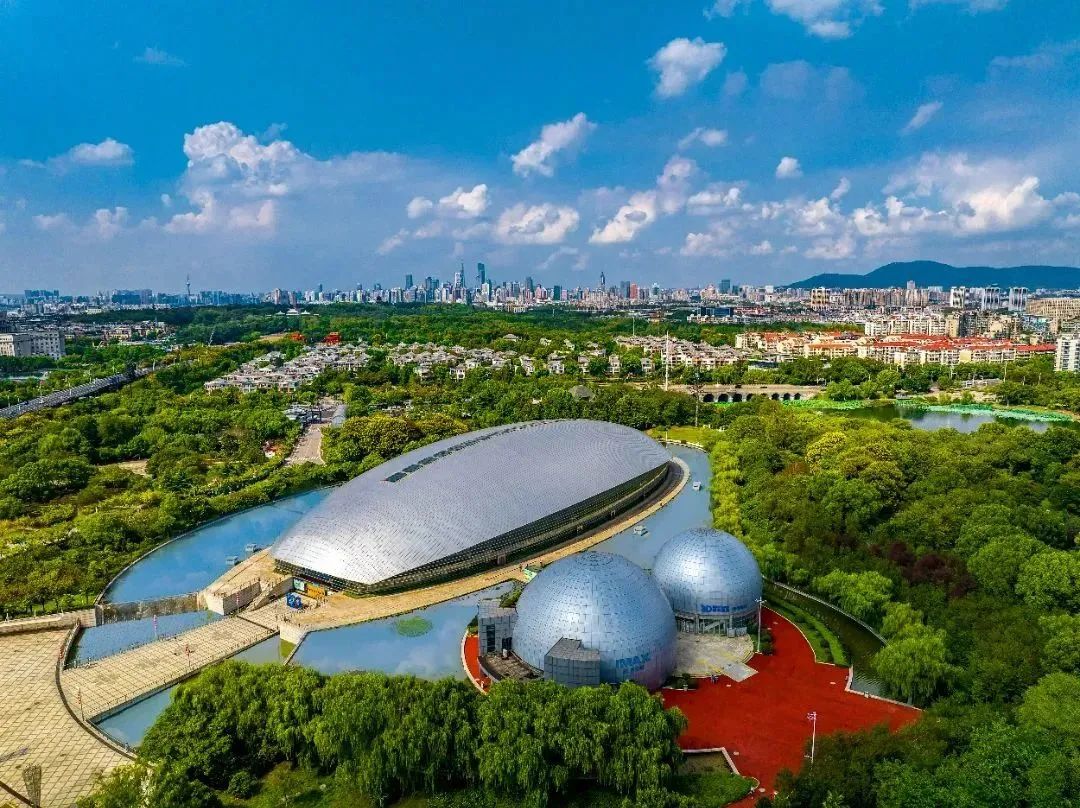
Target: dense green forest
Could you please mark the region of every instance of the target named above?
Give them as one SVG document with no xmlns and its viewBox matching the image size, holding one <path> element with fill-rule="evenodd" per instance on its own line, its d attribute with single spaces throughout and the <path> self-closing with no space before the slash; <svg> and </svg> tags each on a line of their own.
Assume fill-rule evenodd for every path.
<svg viewBox="0 0 1080 808">
<path fill-rule="evenodd" d="M 876 627 L 889 641 L 875 659 L 877 672 L 894 696 L 929 708 L 919 723 L 895 736 L 876 730 L 821 740 L 814 765 L 786 780 L 775 806 L 936 806 L 940 805 L 1063 806 L 1080 804 L 1080 628 L 1080 430 L 1056 426 L 1039 435 L 1023 427 L 988 424 L 971 434 L 919 431 L 901 420 L 887 423 L 791 410 L 768 401 L 725 408 L 712 455 L 719 471 L 712 494 L 716 524 L 740 533 L 756 554 L 767 576 L 808 588 Z"/>
<path fill-rule="evenodd" d="M 331 775 L 337 789 L 352 794 L 350 805 L 385 805 L 412 795 L 442 795 L 447 804 L 481 807 L 564 805 L 573 793 L 593 792 L 588 806 L 636 805 L 645 808 L 716 808 L 747 791 L 747 782 L 738 777 L 702 778 L 676 776 L 683 757 L 675 740 L 685 727 L 685 718 L 636 684 L 572 690 L 551 682 L 500 682 L 483 696 L 470 683 L 452 679 L 432 681 L 373 673 L 345 673 L 327 677 L 304 668 L 225 662 L 180 686 L 169 706 L 146 735 L 139 752 L 145 765 L 119 769 L 103 782 L 96 794 L 80 802 L 81 808 L 117 808 L 146 802 L 154 808 L 210 808 L 225 799 L 250 797 L 260 789 L 260 778 L 282 762 Z"/>
</svg>

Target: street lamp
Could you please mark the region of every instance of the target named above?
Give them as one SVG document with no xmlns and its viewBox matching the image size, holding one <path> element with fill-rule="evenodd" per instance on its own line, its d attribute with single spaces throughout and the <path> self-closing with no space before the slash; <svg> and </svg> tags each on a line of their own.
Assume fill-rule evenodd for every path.
<svg viewBox="0 0 1080 808">
<path fill-rule="evenodd" d="M 757 646 L 756 650 L 759 654 L 761 650 L 761 614 L 762 606 L 765 602 L 764 599 L 759 597 L 756 601 L 757 605 Z"/>
<path fill-rule="evenodd" d="M 816 729 L 817 715 L 816 711 L 812 711 L 807 714 L 807 719 L 812 722 L 812 739 L 810 755 L 810 761 L 812 765 L 814 760 L 816 740 Z"/>
</svg>

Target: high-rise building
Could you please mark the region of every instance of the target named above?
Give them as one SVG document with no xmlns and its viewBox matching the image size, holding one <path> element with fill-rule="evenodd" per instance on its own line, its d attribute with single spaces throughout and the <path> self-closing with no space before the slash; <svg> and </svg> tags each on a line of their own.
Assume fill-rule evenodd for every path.
<svg viewBox="0 0 1080 808">
<path fill-rule="evenodd" d="M 533 279 L 530 275 L 525 278 L 525 286 L 530 293 L 534 292 L 535 287 Z"/>
<path fill-rule="evenodd" d="M 1009 310 L 1018 312 L 1024 310 L 1027 301 L 1028 289 L 1025 287 L 1010 287 L 1008 295 L 1008 306 Z"/>
<path fill-rule="evenodd" d="M 730 293 L 731 289 L 731 279 L 721 279 L 719 285 L 719 292 L 722 294 L 726 294 Z"/>
<path fill-rule="evenodd" d="M 559 285 L 553 285 L 552 290 L 552 298 L 554 301 L 558 301 L 562 300 L 562 287 Z"/>
<path fill-rule="evenodd" d="M 1072 335 L 1060 336 L 1057 341 L 1055 355 L 1055 371 L 1061 371 L 1076 372 L 1080 371 L 1080 336 L 1073 334 Z"/>
<path fill-rule="evenodd" d="M 411 289 L 414 287 L 413 278 L 413 274 L 405 274 L 405 289 Z"/>
<path fill-rule="evenodd" d="M 486 268 L 484 262 L 477 262 L 477 285 L 482 287 L 487 282 Z"/>
<path fill-rule="evenodd" d="M 624 281 L 626 280 L 620 282 L 620 295 L 622 299 L 630 299 L 630 295 L 631 285 L 630 281 Z"/>
<path fill-rule="evenodd" d="M 600 272 L 600 288 L 602 289 L 606 288 L 606 278 L 604 272 Z"/>
</svg>

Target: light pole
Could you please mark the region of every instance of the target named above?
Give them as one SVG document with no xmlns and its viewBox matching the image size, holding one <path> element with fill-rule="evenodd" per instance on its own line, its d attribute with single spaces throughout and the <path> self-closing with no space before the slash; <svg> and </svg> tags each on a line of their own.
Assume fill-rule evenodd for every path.
<svg viewBox="0 0 1080 808">
<path fill-rule="evenodd" d="M 761 615 L 762 605 L 765 603 L 764 599 L 759 597 L 756 601 L 757 605 L 757 645 L 756 649 L 757 653 L 761 653 Z"/>
<path fill-rule="evenodd" d="M 816 711 L 812 711 L 807 714 L 808 721 L 809 719 L 812 723 L 812 738 L 810 756 L 810 762 L 813 764 L 815 752 L 816 740 L 816 729 L 817 715 Z"/>
</svg>

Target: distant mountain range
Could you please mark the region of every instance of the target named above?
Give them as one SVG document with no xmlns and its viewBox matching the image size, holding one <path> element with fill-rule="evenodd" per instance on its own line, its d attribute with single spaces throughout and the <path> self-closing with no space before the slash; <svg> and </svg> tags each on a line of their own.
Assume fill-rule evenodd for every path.
<svg viewBox="0 0 1080 808">
<path fill-rule="evenodd" d="M 918 287 L 935 286 L 974 286 L 978 287 L 995 285 L 999 287 L 1022 286 L 1031 289 L 1080 289 L 1080 268 L 1037 265 L 995 268 L 982 266 L 958 267 L 932 261 L 892 262 L 863 275 L 852 274 L 824 273 L 790 284 L 789 288 L 883 288 L 904 287 L 908 281 L 914 281 Z"/>
</svg>

